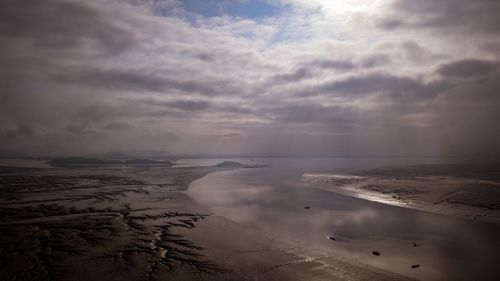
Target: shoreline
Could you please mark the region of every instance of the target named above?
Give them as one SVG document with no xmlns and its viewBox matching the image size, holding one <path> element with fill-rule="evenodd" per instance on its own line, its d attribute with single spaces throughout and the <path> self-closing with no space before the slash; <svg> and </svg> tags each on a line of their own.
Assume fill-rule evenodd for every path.
<svg viewBox="0 0 500 281">
<path fill-rule="evenodd" d="M 419 167 L 389 168 L 374 170 L 336 170 L 326 173 L 315 173 L 303 174 L 301 181 L 305 186 L 388 205 L 406 208 L 476 221 L 500 224 L 500 171 L 475 171 L 475 177 L 459 177 L 449 172 L 445 173 L 439 170 L 446 165 L 428 165 Z M 463 165 L 462 169 L 470 167 L 474 165 Z"/>
<path fill-rule="evenodd" d="M 29 275 L 29 279 L 82 280 L 191 280 L 198 278 L 205 280 L 245 280 L 255 278 L 262 280 L 325 280 L 338 279 L 361 280 L 411 280 L 399 275 L 317 252 L 308 254 L 306 250 L 271 237 L 258 230 L 209 213 L 207 207 L 201 205 L 185 192 L 192 182 L 214 172 L 227 169 L 208 167 L 172 168 L 165 169 L 145 168 L 115 169 L 48 169 L 0 168 L 0 180 L 2 197 L 0 201 L 0 249 L 3 249 L 1 263 L 6 265 L 0 272 L 0 276 L 7 280 Z"/>
<path fill-rule="evenodd" d="M 223 261 L 222 265 L 233 269 L 238 274 L 229 278 L 231 280 L 236 277 L 241 279 L 302 281 L 308 280 L 414 280 L 412 278 L 365 264 L 335 253 L 330 250 L 323 250 L 316 248 L 306 248 L 296 243 L 279 237 L 272 233 L 264 232 L 260 229 L 236 222 L 223 216 L 212 213 L 194 229 L 179 229 L 179 234 L 197 241 L 206 249 L 205 255 L 213 260 Z M 227 233 L 231 233 L 231 239 L 225 239 L 221 240 L 215 237 L 222 237 Z M 212 174 L 210 173 L 193 181 L 183 193 L 188 193 L 189 187 L 192 183 Z M 210 208 L 201 204 L 187 194 L 195 204 L 208 209 Z M 220 172 L 229 170 L 219 170 L 212 173 Z"/>
<path fill-rule="evenodd" d="M 249 266 L 258 268 L 246 273 L 242 278 L 246 279 L 252 276 L 258 280 L 293 280 L 297 281 L 308 280 L 417 280 L 408 276 L 361 262 L 340 252 L 308 246 L 302 243 L 281 237 L 278 233 L 268 232 L 256 227 L 249 226 L 243 223 L 236 222 L 221 215 L 212 214 L 203 224 L 210 220 L 219 222 L 206 225 L 207 228 L 198 228 L 191 231 L 180 230 L 185 237 L 203 237 L 197 241 L 201 243 L 207 243 L 207 249 L 217 249 L 206 256 L 214 255 L 214 260 L 222 260 L 226 262 L 227 258 L 232 258 L 226 263 L 231 267 L 241 269 Z M 221 241 L 205 240 L 207 233 L 212 233 L 208 236 L 222 236 L 228 231 L 232 237 L 238 237 L 229 242 L 225 240 L 221 246 Z M 204 176 L 192 182 L 203 180 Z M 214 235 L 212 230 L 219 234 Z M 232 246 L 227 247 L 227 243 Z M 209 174 L 204 177 L 213 175 Z"/>
<path fill-rule="evenodd" d="M 323 254 L 309 253 L 309 249 L 320 249 L 333 255 L 355 260 L 376 268 L 413 278 L 424 280 L 469 280 L 473 278 L 490 278 L 495 275 L 494 268 L 489 264 L 494 258 L 499 245 L 494 239 L 500 232 L 499 225 L 440 215 L 434 213 L 399 207 L 356 198 L 345 194 L 339 196 L 337 192 L 326 192 L 317 188 L 306 188 L 305 184 L 300 182 L 296 172 L 280 173 L 283 169 L 274 167 L 260 171 L 242 170 L 209 175 L 193 183 L 189 188 L 190 194 L 198 203 L 212 207 L 215 213 L 256 229 L 262 229 L 272 237 L 282 241 L 288 241 L 297 248 L 291 250 L 302 257 L 302 261 L 314 260 L 321 263 Z M 447 251 L 452 247 L 458 250 L 456 254 L 451 254 Z M 344 176 L 339 178 L 344 182 L 349 178 Z M 381 253 L 381 258 L 371 252 Z M 360 174 L 356 180 L 364 180 Z M 470 237 L 476 240 L 473 244 Z M 447 264 L 447 268 L 440 265 Z"/>
</svg>

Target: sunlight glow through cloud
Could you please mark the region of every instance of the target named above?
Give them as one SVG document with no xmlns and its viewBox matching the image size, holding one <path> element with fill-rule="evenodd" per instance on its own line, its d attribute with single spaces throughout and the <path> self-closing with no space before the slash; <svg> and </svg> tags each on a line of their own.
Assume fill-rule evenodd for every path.
<svg viewBox="0 0 500 281">
<path fill-rule="evenodd" d="M 49 0 L 45 5 L 11 1 L 2 5 L 2 13 L 16 16 L 1 17 L 3 52 L 0 59 L 9 71 L 2 76 L 10 88 L 3 92 L 0 131 L 6 149 L 13 150 L 28 146 L 34 154 L 44 151 L 105 150 L 121 145 L 124 150 L 138 146 L 149 146 L 174 152 L 215 153 L 242 154 L 285 154 L 298 151 L 305 155 L 331 155 L 360 153 L 404 155 L 409 154 L 455 154 L 464 151 L 475 153 L 494 148 L 499 136 L 484 133 L 497 130 L 490 121 L 498 117 L 497 77 L 499 73 L 500 22 L 497 16 L 499 5 L 489 1 L 480 1 L 471 8 L 465 0 L 451 6 L 462 20 L 449 12 L 448 1 L 370 0 L 321 1 L 317 0 L 241 1 L 217 1 L 139 0 L 122 1 L 96 0 L 83 3 L 75 0 Z M 27 103 L 38 103 L 40 115 L 26 109 Z M 461 127 L 445 125 L 450 120 L 463 120 Z M 53 22 L 57 15 L 69 24 L 60 25 Z M 36 28 L 22 23 L 37 21 Z M 45 9 L 52 9 L 55 15 L 47 16 Z M 391 134 L 399 135 L 398 139 L 385 138 Z M 293 139 L 289 145 L 277 145 Z M 217 146 L 208 145 L 216 138 Z M 483 20 L 472 20 L 480 15 Z M 415 139 L 415 135 L 428 137 Z"/>
</svg>

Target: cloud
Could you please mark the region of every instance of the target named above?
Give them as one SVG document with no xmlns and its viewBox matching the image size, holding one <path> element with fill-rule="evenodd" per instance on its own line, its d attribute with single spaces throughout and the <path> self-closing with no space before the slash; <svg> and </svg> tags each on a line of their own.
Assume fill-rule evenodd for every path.
<svg viewBox="0 0 500 281">
<path fill-rule="evenodd" d="M 479 77 L 491 74 L 499 69 L 500 64 L 492 61 L 476 59 L 466 59 L 462 60 L 451 62 L 440 66 L 437 71 L 439 74 L 445 77 L 460 78 L 470 78 Z"/>
<path fill-rule="evenodd" d="M 209 102 L 198 100 L 192 100 L 194 101 L 188 100 L 179 100 L 175 101 L 169 102 L 163 104 L 165 105 L 183 110 L 188 111 L 196 111 L 208 109 L 211 105 Z"/>
<path fill-rule="evenodd" d="M 116 131 L 127 131 L 132 129 L 135 127 L 130 124 L 123 122 L 113 122 L 115 123 L 110 123 L 104 126 L 103 129 L 107 130 Z"/>
<path fill-rule="evenodd" d="M 22 137 L 26 138 L 35 137 L 37 134 L 34 128 L 27 124 L 20 124 L 16 129 L 12 130 L 8 130 L 4 132 L 4 135 L 7 137 Z"/>
<path fill-rule="evenodd" d="M 354 69 L 355 65 L 350 61 L 346 60 L 330 60 L 327 59 L 323 60 L 317 60 L 311 63 L 313 65 L 320 68 L 327 69 L 332 69 L 338 71 L 348 71 Z"/>
<path fill-rule="evenodd" d="M 89 124 L 84 123 L 82 124 L 70 124 L 65 128 L 70 132 L 76 134 L 82 134 L 89 128 Z"/>
<path fill-rule="evenodd" d="M 228 81 L 221 80 L 207 82 L 194 80 L 183 77 L 176 77 L 172 75 L 158 76 L 153 72 L 131 69 L 127 70 L 111 69 L 106 70 L 96 69 L 86 69 L 84 70 L 76 70 L 71 73 L 59 73 L 52 78 L 55 82 L 64 83 L 80 87 L 88 87 L 106 90 L 112 90 L 131 91 L 138 90 L 165 93 L 174 90 L 191 93 L 198 93 L 202 95 L 209 96 L 224 95 L 229 94 L 227 88 L 231 87 Z"/>
<path fill-rule="evenodd" d="M 309 78 L 313 76 L 313 72 L 309 69 L 305 68 L 299 68 L 290 73 L 282 74 L 278 74 L 272 77 L 270 83 L 271 84 L 279 84 L 297 81 Z"/>
<path fill-rule="evenodd" d="M 483 0 L 473 1 L 459 0 L 455 1 L 443 0 L 425 0 L 421 1 L 397 0 L 393 6 L 394 13 L 380 22 L 381 26 L 386 29 L 405 28 L 425 28 L 438 29 L 461 33 L 465 32 L 482 33 L 496 33 L 500 32 L 500 20 L 498 16 L 500 9 L 500 3 L 497 1 Z"/>
<path fill-rule="evenodd" d="M 367 75 L 358 75 L 336 80 L 315 86 L 298 93 L 301 96 L 327 95 L 340 97 L 348 99 L 356 99 L 360 97 L 367 96 L 375 94 L 379 94 L 382 99 L 386 98 L 398 100 L 402 101 L 407 100 L 413 101 L 418 100 L 427 100 L 436 97 L 445 86 L 442 82 L 426 83 L 414 78 L 394 76 L 387 74 L 374 73 Z"/>
<path fill-rule="evenodd" d="M 20 1 L 8 0 L 3 2 L 0 11 L 0 33 L 3 38 L 3 43 L 13 40 L 29 39 L 34 46 L 43 50 L 52 49 L 70 52 L 74 47 L 79 49 L 83 46 L 88 46 L 105 53 L 116 53 L 133 46 L 135 42 L 134 34 L 122 25 L 116 24 L 112 19 L 112 15 L 94 7 L 77 1 L 62 1 L 54 0 L 41 2 L 34 0 Z"/>
<path fill-rule="evenodd" d="M 237 1 L 216 8 L 190 1 L 83 1 L 69 0 L 19 1 L 7 0 L 0 3 L 0 62 L 3 66 L 0 70 L 0 127 L 1 149 L 30 151 L 36 154 L 104 152 L 108 150 L 167 150 L 173 153 L 335 155 L 426 155 L 498 153 L 496 131 L 500 104 L 496 93 L 500 53 L 495 48 L 498 44 L 498 4 L 494 1 L 388 1 L 306 1 L 298 0 L 254 3 Z M 264 8 L 273 5 L 266 13 L 247 12 L 244 7 Z"/>
</svg>

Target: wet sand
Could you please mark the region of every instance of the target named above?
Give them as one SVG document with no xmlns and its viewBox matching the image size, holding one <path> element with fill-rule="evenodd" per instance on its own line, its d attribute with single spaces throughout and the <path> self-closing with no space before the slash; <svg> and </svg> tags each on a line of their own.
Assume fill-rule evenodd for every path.
<svg viewBox="0 0 500 281">
<path fill-rule="evenodd" d="M 325 189 L 300 181 L 300 175 L 311 172 L 311 160 L 301 160 L 300 165 L 290 165 L 290 161 L 280 160 L 272 166 L 261 170 L 243 169 L 210 174 L 192 183 L 187 193 L 198 202 L 210 207 L 213 213 L 269 233 L 283 241 L 287 241 L 299 248 L 303 256 L 314 259 L 319 257 L 318 253 L 325 255 L 341 256 L 383 270 L 393 272 L 416 279 L 441 281 L 446 280 L 495 280 L 498 276 L 497 261 L 500 244 L 497 238 L 500 234 L 500 224 L 481 221 L 423 211 L 379 202 L 375 200 L 367 200 L 331 191 L 334 187 L 325 184 Z M 324 167 L 332 166 L 336 163 L 325 163 Z M 361 176 L 353 174 L 348 177 Z"/>
<path fill-rule="evenodd" d="M 184 192 L 191 182 L 210 173 L 224 170 L 216 167 L 63 169 L 0 167 L 0 280 L 407 280 L 400 276 L 330 254 L 311 250 L 292 243 L 279 241 L 250 227 L 235 223 L 223 217 L 211 215 L 207 208 L 196 203 Z"/>
<path fill-rule="evenodd" d="M 409 208 L 481 221 L 500 223 L 500 164 L 470 164 L 440 165 L 420 165 L 404 167 L 372 169 L 340 169 L 319 173 L 303 174 L 302 181 L 313 187 L 335 192 L 368 200 Z"/>
</svg>

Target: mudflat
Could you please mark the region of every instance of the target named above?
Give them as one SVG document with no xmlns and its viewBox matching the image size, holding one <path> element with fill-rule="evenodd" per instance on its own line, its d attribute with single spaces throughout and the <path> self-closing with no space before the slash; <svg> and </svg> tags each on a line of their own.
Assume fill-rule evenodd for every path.
<svg viewBox="0 0 500 281">
<path fill-rule="evenodd" d="M 196 203 L 184 192 L 192 181 L 226 168 L 212 166 L 208 167 L 135 167 L 107 168 L 0 168 L 0 279 L 5 280 L 407 280 L 401 276 L 316 250 L 304 249 L 296 245 L 280 241 L 249 227 L 231 221 L 223 217 L 211 215 L 208 209 Z"/>
<path fill-rule="evenodd" d="M 301 180 L 306 183 L 318 188 L 378 202 L 460 217 L 476 220 L 500 223 L 500 163 L 468 163 L 463 164 L 417 165 L 404 167 L 371 169 L 339 169 L 321 173 L 305 174 Z"/>
</svg>

